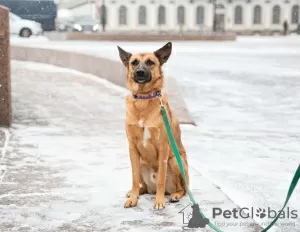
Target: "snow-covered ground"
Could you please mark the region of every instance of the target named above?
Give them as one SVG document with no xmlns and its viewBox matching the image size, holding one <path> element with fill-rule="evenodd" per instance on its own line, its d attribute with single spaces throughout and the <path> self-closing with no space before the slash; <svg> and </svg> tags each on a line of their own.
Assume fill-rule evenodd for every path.
<svg viewBox="0 0 300 232">
<path fill-rule="evenodd" d="M 168 203 L 163 211 L 153 210 L 154 196 L 150 195 L 140 196 L 138 207 L 131 209 L 123 209 L 125 196 L 131 185 L 131 175 L 129 158 L 127 150 L 127 141 L 124 129 L 125 113 L 125 96 L 127 91 L 104 80 L 78 72 L 49 65 L 13 61 L 12 65 L 13 113 L 13 124 L 10 130 L 0 130 L 1 171 L 0 190 L 0 232 L 18 231 L 35 232 L 39 231 L 48 232 L 59 232 L 138 231 L 182 231 L 182 216 L 179 212 L 190 203 L 187 197 L 175 204 Z M 191 189 L 206 215 L 211 218 L 212 207 L 220 207 L 224 209 L 231 209 L 237 207 L 219 188 L 201 174 L 196 166 L 190 161 Z M 227 225 L 227 219 L 220 218 L 212 223 L 224 223 L 225 231 L 238 232 L 243 231 L 256 232 L 258 227 L 245 225 L 255 222 L 251 219 L 235 220 L 235 222 L 246 224 L 240 227 Z M 200 148 L 192 138 L 199 133 L 195 127 L 185 125 L 183 129 L 186 148 L 191 152 L 195 152 Z"/>
<path fill-rule="evenodd" d="M 165 73 L 176 78 L 179 84 L 188 107 L 198 126 L 198 132 L 184 126 L 183 135 L 189 143 L 188 152 L 191 165 L 219 186 L 239 207 L 258 207 L 265 208 L 270 207 L 275 210 L 279 210 L 283 203 L 290 182 L 300 160 L 300 36 L 290 36 L 286 37 L 240 37 L 237 42 L 175 42 L 173 55 L 166 66 Z M 120 45 L 126 50 L 136 52 L 152 51 L 160 47 L 164 43 L 93 42 L 77 41 L 55 42 L 37 41 L 32 45 L 28 39 L 28 46 L 37 46 L 77 51 L 114 59 L 118 59 L 116 44 Z M 284 226 L 272 231 L 300 231 L 300 187 L 298 186 L 288 206 L 298 211 L 298 219 L 293 219 L 286 220 L 297 224 L 290 226 Z M 12 41 L 13 44 L 24 43 L 19 41 Z"/>
</svg>

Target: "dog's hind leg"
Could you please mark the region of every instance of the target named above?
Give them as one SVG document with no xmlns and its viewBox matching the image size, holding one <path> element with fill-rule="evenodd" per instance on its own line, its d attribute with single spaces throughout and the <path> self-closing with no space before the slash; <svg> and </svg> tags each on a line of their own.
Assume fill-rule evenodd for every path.
<svg viewBox="0 0 300 232">
<path fill-rule="evenodd" d="M 139 195 L 142 195 L 148 193 L 147 185 L 146 184 L 143 179 L 142 174 L 140 177 L 140 182 L 141 182 L 140 184 Z M 130 197 L 131 191 L 132 190 L 128 191 L 127 195 L 126 195 L 128 199 Z"/>
<path fill-rule="evenodd" d="M 172 193 L 170 197 L 170 202 L 179 202 L 180 199 L 185 195 L 185 191 L 183 190 L 179 190 L 179 191 Z"/>
<path fill-rule="evenodd" d="M 186 194 L 187 190 L 186 184 L 185 183 L 181 175 L 181 173 L 176 160 L 174 156 L 169 160 L 169 162 L 168 163 L 173 175 L 173 183 L 175 186 L 175 192 L 171 193 L 170 200 L 172 202 L 177 202 Z M 188 171 L 186 163 L 184 159 L 182 160 L 184 167 L 184 169 L 187 180 L 187 182 L 189 182 Z"/>
<path fill-rule="evenodd" d="M 140 195 L 148 193 L 147 186 L 145 183 L 141 183 L 140 192 L 139 190 Z"/>
</svg>

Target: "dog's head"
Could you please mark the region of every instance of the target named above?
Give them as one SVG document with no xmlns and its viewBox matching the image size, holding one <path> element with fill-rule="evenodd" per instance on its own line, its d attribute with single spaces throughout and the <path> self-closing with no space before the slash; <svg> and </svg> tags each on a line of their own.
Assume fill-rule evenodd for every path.
<svg viewBox="0 0 300 232">
<path fill-rule="evenodd" d="M 127 71 L 127 86 L 132 92 L 137 93 L 148 93 L 157 90 L 161 90 L 163 86 L 163 80 L 162 65 L 167 62 L 171 54 L 172 48 L 172 44 L 173 43 L 169 42 L 161 48 L 152 53 L 146 53 L 132 54 L 124 50 L 118 46 L 119 54 L 121 60 L 125 66 Z"/>
</svg>

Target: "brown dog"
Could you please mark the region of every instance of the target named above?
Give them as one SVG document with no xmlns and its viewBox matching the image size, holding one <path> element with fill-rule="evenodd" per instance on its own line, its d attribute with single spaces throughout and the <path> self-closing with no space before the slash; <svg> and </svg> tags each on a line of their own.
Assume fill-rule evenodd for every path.
<svg viewBox="0 0 300 232">
<path fill-rule="evenodd" d="M 167 61 L 171 54 L 173 44 L 169 43 L 153 53 L 135 54 L 129 53 L 118 47 L 120 57 L 127 70 L 127 87 L 132 93 L 126 97 L 127 110 L 126 115 L 126 131 L 129 144 L 129 150 L 132 169 L 132 188 L 125 203 L 124 207 L 133 207 L 137 205 L 139 195 L 147 193 L 156 193 L 156 200 L 154 206 L 157 210 L 165 207 L 165 194 L 171 194 L 170 201 L 175 203 L 187 193 L 187 187 L 182 177 L 174 155 L 170 145 L 160 109 L 160 100 L 166 108 L 174 136 L 184 165 L 187 181 L 189 181 L 188 174 L 188 167 L 186 153 L 183 145 L 181 141 L 181 134 L 179 124 L 171 110 L 168 103 L 166 93 L 161 93 L 164 79 L 162 69 L 162 65 Z"/>
</svg>

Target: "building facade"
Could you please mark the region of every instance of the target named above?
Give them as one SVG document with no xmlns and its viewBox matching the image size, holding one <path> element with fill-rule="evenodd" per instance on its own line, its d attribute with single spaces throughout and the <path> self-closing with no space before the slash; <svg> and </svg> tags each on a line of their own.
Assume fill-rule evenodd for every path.
<svg viewBox="0 0 300 232">
<path fill-rule="evenodd" d="M 107 31 L 182 31 L 212 31 L 214 27 L 218 31 L 223 31 L 234 32 L 242 34 L 270 34 L 282 32 L 284 22 L 286 22 L 290 32 L 296 29 L 300 23 L 300 0 L 94 0 L 60 0 L 60 7 L 71 9 L 74 14 L 79 16 L 90 15 L 101 22 L 105 17 L 106 27 Z"/>
</svg>

